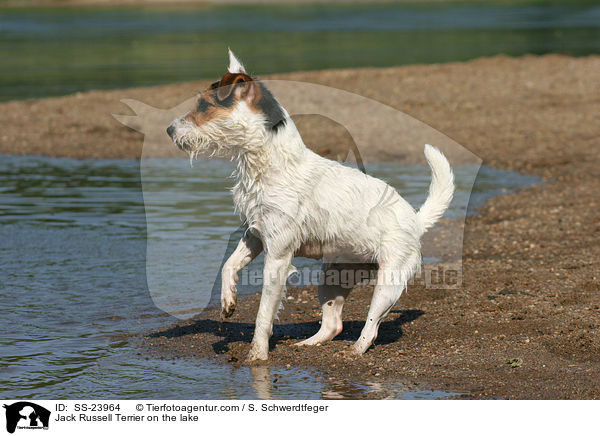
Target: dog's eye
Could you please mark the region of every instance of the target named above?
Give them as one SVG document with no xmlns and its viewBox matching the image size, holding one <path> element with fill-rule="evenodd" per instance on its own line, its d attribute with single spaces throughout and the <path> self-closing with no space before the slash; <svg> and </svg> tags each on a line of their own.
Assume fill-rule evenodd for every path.
<svg viewBox="0 0 600 436">
<path fill-rule="evenodd" d="M 198 112 L 203 112 L 213 105 L 202 97 L 198 102 L 197 109 Z"/>
</svg>

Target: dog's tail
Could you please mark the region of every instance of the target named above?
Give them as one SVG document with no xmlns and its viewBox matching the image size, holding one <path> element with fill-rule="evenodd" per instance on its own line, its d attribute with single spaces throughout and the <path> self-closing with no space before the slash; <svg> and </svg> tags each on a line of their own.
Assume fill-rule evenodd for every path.
<svg viewBox="0 0 600 436">
<path fill-rule="evenodd" d="M 453 197 L 455 187 L 454 184 L 454 175 L 447 159 L 438 149 L 426 143 L 424 153 L 432 172 L 432 180 L 429 189 L 429 195 L 417 214 L 418 219 L 424 232 L 435 224 L 442 216 L 448 207 Z"/>
</svg>

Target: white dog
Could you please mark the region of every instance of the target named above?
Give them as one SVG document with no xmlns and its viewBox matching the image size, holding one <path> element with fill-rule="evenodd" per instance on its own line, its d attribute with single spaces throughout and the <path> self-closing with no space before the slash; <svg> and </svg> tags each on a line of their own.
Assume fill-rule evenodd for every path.
<svg viewBox="0 0 600 436">
<path fill-rule="evenodd" d="M 453 174 L 448 162 L 441 152 L 429 145 L 425 145 L 425 155 L 432 171 L 432 181 L 427 199 L 418 213 L 386 183 L 352 168 L 319 156 L 307 148 L 289 115 L 261 82 L 250 77 L 231 51 L 228 72 L 199 96 L 197 108 L 172 122 L 166 131 L 177 146 L 188 153 L 192 159 L 198 156 L 231 158 L 237 161 L 233 194 L 236 210 L 249 229 L 222 269 L 222 313 L 225 318 L 231 316 L 236 306 L 238 272 L 252 261 L 261 251 L 265 251 L 264 280 L 262 293 L 249 360 L 267 359 L 272 326 L 285 291 L 285 281 L 292 270 L 291 261 L 294 256 L 323 259 L 327 268 L 336 268 L 330 264 L 366 262 L 378 263 L 377 280 L 366 322 L 359 339 L 352 347 L 353 353 L 362 354 L 374 343 L 381 322 L 399 298 L 407 283 L 421 267 L 420 238 L 443 214 L 451 201 L 454 190 Z M 319 298 L 322 305 L 322 322 L 319 332 L 298 345 L 312 345 L 329 341 L 342 331 L 342 307 L 350 289 L 338 283 L 327 283 L 319 286 Z"/>
</svg>

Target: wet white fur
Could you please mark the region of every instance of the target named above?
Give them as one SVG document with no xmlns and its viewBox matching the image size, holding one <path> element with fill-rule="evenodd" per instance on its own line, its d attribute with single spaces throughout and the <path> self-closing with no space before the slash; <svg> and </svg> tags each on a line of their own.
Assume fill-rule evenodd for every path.
<svg viewBox="0 0 600 436">
<path fill-rule="evenodd" d="M 291 269 L 291 261 L 294 254 L 322 254 L 325 264 L 336 262 L 375 262 L 379 264 L 376 286 L 366 322 L 360 337 L 353 347 L 355 353 L 362 354 L 373 344 L 380 323 L 399 298 L 407 283 L 421 266 L 420 239 L 424 232 L 440 218 L 450 203 L 454 190 L 453 175 L 447 160 L 436 148 L 426 144 L 425 154 L 433 173 L 429 196 L 418 213 L 397 192 L 384 182 L 354 169 L 315 154 L 305 146 L 295 125 L 288 115 L 284 126 L 274 134 L 266 130 L 263 116 L 250 109 L 246 101 L 240 100 L 227 119 L 212 120 L 201 126 L 176 119 L 174 140 L 194 157 L 199 155 L 225 157 L 237 160 L 233 197 L 236 210 L 250 228 L 222 269 L 222 301 L 223 314 L 229 316 L 235 307 L 237 273 L 264 249 L 265 261 L 263 290 L 249 360 L 268 359 L 268 339 L 272 333 L 272 325 L 285 290 L 285 282 Z M 318 288 L 323 311 L 323 320 L 318 333 L 299 344 L 311 345 L 328 341 L 340 332 L 342 327 L 341 312 L 348 290 L 338 286 L 325 285 Z M 238 71 L 242 64 L 231 54 L 230 70 Z"/>
</svg>

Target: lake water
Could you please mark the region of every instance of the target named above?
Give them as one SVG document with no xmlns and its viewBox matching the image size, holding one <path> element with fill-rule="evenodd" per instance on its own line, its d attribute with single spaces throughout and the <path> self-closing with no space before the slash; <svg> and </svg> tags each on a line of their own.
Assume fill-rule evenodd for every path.
<svg viewBox="0 0 600 436">
<path fill-rule="evenodd" d="M 422 4 L 210 6 L 191 8 L 54 8 L 0 9 L 0 100 L 59 95 L 90 89 L 105 89 L 214 78 L 222 74 L 226 66 L 226 48 L 231 46 L 254 74 L 307 70 L 369 66 L 379 67 L 407 64 L 458 61 L 499 54 L 511 55 L 561 53 L 581 56 L 600 52 L 600 5 L 588 0 L 557 2 L 534 1 L 530 4 L 516 4 L 509 2 L 491 2 L 468 4 L 438 3 Z"/>
<path fill-rule="evenodd" d="M 140 162 L 132 160 L 77 160 L 41 157 L 0 156 L 0 387 L 0 397 L 47 399 L 153 398 L 176 399 L 203 398 L 359 398 L 378 387 L 363 384 L 333 385 L 320 374 L 298 369 L 272 368 L 263 370 L 237 369 L 201 360 L 160 360 L 141 355 L 133 340 L 124 339 L 124 334 L 141 333 L 173 323 L 176 319 L 157 308 L 147 281 L 147 222 L 159 227 L 152 237 L 176 240 L 182 230 L 193 229 L 194 237 L 189 243 L 199 245 L 193 265 L 203 279 L 193 285 L 197 292 L 210 292 L 224 248 L 240 222 L 232 212 L 232 201 L 229 193 L 231 164 L 217 161 L 199 162 L 191 169 L 185 159 L 156 159 L 146 162 L 145 189 L 152 193 L 146 214 L 140 174 Z M 458 194 L 448 213 L 449 218 L 464 215 L 466 204 L 476 208 L 487 198 L 540 181 L 535 178 L 484 167 L 480 171 L 470 203 L 468 193 L 476 167 L 456 167 Z M 429 183 L 429 171 L 425 168 L 381 164 L 367 168 L 371 174 L 385 178 L 414 205 L 421 205 Z M 447 393 L 424 391 L 414 386 L 396 386 L 397 398 L 443 398 Z M 180 253 L 161 245 L 167 258 L 177 259 Z M 186 301 L 176 301 L 174 311 L 186 309 Z M 190 269 L 190 262 L 183 260 L 180 267 L 183 272 Z"/>
</svg>

